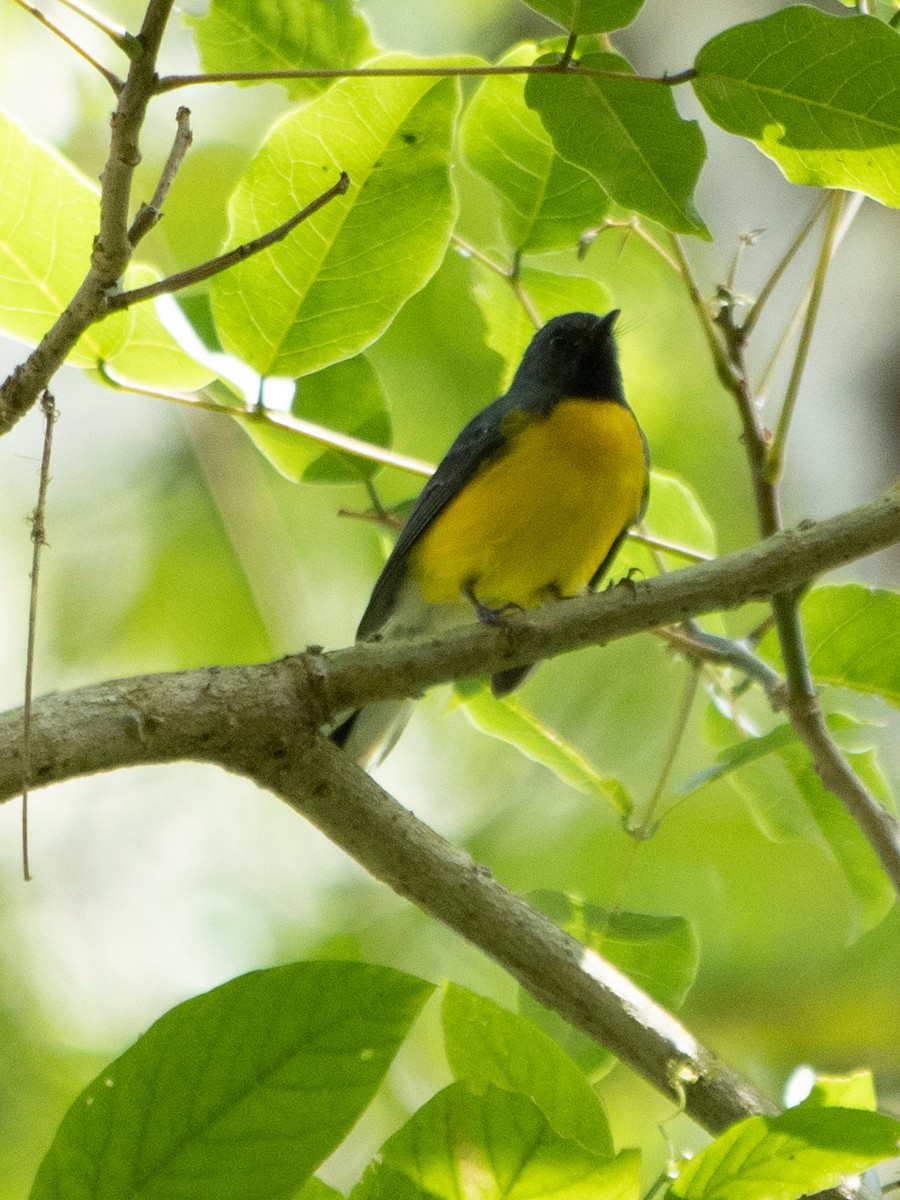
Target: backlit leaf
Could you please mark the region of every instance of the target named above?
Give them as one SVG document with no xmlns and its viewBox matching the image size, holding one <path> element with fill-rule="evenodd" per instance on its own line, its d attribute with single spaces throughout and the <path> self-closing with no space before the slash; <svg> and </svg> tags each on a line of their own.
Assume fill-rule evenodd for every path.
<svg viewBox="0 0 900 1200">
<path fill-rule="evenodd" d="M 427 282 L 442 261 L 455 218 L 456 203 L 449 176 L 450 145 L 458 102 L 457 80 L 437 77 L 363 78 L 346 78 L 279 121 L 249 166 L 232 197 L 230 245 L 239 244 L 281 224 L 336 181 L 341 170 L 348 172 L 351 187 L 276 245 L 212 280 L 211 291 L 218 334 L 225 349 L 244 359 L 261 375 L 299 377 L 357 354 L 382 334 L 404 302 Z M 380 65 L 423 66 L 458 63 L 464 60 L 427 60 L 396 56 L 378 60 Z"/>
<path fill-rule="evenodd" d="M 697 122 L 683 120 L 677 113 L 670 89 L 655 83 L 623 77 L 634 73 L 626 59 L 614 54 L 590 54 L 580 60 L 581 67 L 618 73 L 618 77 L 604 77 L 573 69 L 559 75 L 532 74 L 525 87 L 526 102 L 538 112 L 560 155 L 590 173 L 619 205 L 650 218 L 676 232 L 710 236 L 693 203 L 693 193 L 707 150 Z"/>
<path fill-rule="evenodd" d="M 693 88 L 711 119 L 728 131 L 753 140 L 766 155 L 773 159 L 792 183 L 860 191 L 890 205 L 900 205 L 900 37 L 884 23 L 868 16 L 839 17 L 805 5 L 791 5 L 772 15 L 728 29 L 704 45 L 697 58 Z"/>
<path fill-rule="evenodd" d="M 186 23 L 193 29 L 204 70 L 209 73 L 246 72 L 343 67 L 353 67 L 373 56 L 376 50 L 364 17 L 357 11 L 354 0 L 211 0 L 209 11 L 202 17 L 186 16 Z M 331 79 L 289 79 L 278 81 L 293 99 L 308 97 L 321 91 L 331 83 Z"/>
<path fill-rule="evenodd" d="M 513 248 L 520 252 L 540 252 L 576 244 L 582 231 L 600 220 L 608 207 L 608 197 L 592 176 L 559 156 L 539 117 L 525 103 L 525 76 L 497 75 L 484 80 L 467 108 L 462 124 L 462 146 L 469 164 L 493 186 L 501 195 L 503 228 Z M 498 66 L 534 63 L 539 52 L 535 43 L 523 43 L 504 55 Z"/>
<path fill-rule="evenodd" d="M 613 1157 L 613 1143 L 603 1107 L 581 1070 L 553 1039 L 530 1020 L 507 1010 L 487 999 L 457 985 L 448 984 L 441 1011 L 448 1060 L 455 1077 L 480 1093 L 490 1085 L 528 1096 L 560 1136 L 571 1139 L 600 1156 Z"/>
<path fill-rule="evenodd" d="M 564 27 L 568 32 L 577 18 L 577 31 L 582 34 L 605 32 L 625 27 L 632 22 L 643 4 L 643 0 L 579 0 L 547 0 L 526 0 L 529 6 Z"/>
<path fill-rule="evenodd" d="M 465 1085 L 457 1083 L 443 1090 L 415 1114 L 382 1148 L 382 1162 L 388 1171 L 407 1177 L 419 1190 L 410 1196 L 425 1194 L 435 1200 L 533 1200 L 541 1196 L 557 1200 L 637 1200 L 639 1193 L 639 1155 L 629 1150 L 614 1159 L 593 1154 L 577 1143 L 560 1137 L 528 1097 L 489 1086 L 481 1095 L 474 1095 Z M 373 1195 L 385 1196 L 398 1193 L 376 1191 Z M 406 1193 L 399 1191 L 400 1200 L 406 1200 Z"/>
<path fill-rule="evenodd" d="M 102 1195 L 105 1200 L 132 1200 L 136 1195 L 194 1200 L 267 1200 L 297 1188 L 338 1145 L 372 1097 L 409 1028 L 431 990 L 431 985 L 387 968 L 353 963 L 313 962 L 251 973 L 175 1007 L 91 1083 L 71 1108 L 39 1170 L 30 1200 L 75 1200 Z"/>
</svg>

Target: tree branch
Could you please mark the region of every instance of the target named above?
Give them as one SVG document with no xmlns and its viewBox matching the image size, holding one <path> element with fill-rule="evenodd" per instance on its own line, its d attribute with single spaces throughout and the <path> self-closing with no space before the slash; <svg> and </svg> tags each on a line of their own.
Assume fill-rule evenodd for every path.
<svg viewBox="0 0 900 1200">
<path fill-rule="evenodd" d="M 678 86 L 695 78 L 697 73 L 693 67 L 680 72 L 658 76 L 638 75 L 633 73 L 581 67 L 578 63 L 566 62 L 562 57 L 556 62 L 525 65 L 481 65 L 393 67 L 301 68 L 246 72 L 221 72 L 165 76 L 158 80 L 156 91 L 161 94 L 184 87 L 213 83 L 256 83 L 286 81 L 298 79 L 388 78 L 405 77 L 486 77 L 497 75 L 560 74 L 575 72 L 592 77 L 624 79 L 628 81 L 655 84 L 668 87 Z"/>
<path fill-rule="evenodd" d="M 0 436 L 8 431 L 29 411 L 86 329 L 107 313 L 107 300 L 131 259 L 132 248 L 128 235 L 128 214 L 134 170 L 140 161 L 139 137 L 157 79 L 156 63 L 161 41 L 174 0 L 149 0 L 142 26 L 136 39 L 126 80 L 118 92 L 118 102 L 112 117 L 110 151 L 102 177 L 99 232 L 92 252 L 90 269 L 71 302 L 31 353 L 0 386 Z"/>
<path fill-rule="evenodd" d="M 193 135 L 190 126 L 190 110 L 181 105 L 176 114 L 176 134 L 171 151 L 162 172 L 154 194 L 149 204 L 142 203 L 128 232 L 129 240 L 133 248 L 158 222 L 162 214 L 162 209 L 173 182 L 192 143 Z"/>
<path fill-rule="evenodd" d="M 315 733 L 298 702 L 299 674 L 289 661 L 249 668 L 215 669 L 126 681 L 46 699 L 35 719 L 35 747 L 47 748 L 48 710 L 56 710 L 57 738 L 50 753 L 54 775 L 96 769 L 99 750 L 108 767 L 143 756 L 146 761 L 188 757 L 216 763 L 274 792 L 382 881 L 475 944 L 502 965 L 534 995 L 601 1042 L 667 1094 L 673 1095 L 672 1068 L 684 1064 L 697 1081 L 686 1088 L 688 1112 L 714 1132 L 750 1113 L 773 1111 L 767 1101 L 621 974 L 565 934 L 398 804 L 338 749 Z"/>
<path fill-rule="evenodd" d="M 40 700 L 34 706 L 31 741 L 33 787 L 123 766 L 194 759 L 227 763 L 229 741 L 236 728 L 249 721 L 267 730 L 266 712 L 288 706 L 316 729 L 342 712 L 368 701 L 413 696 L 434 684 L 523 665 L 591 644 L 600 644 L 708 612 L 725 610 L 798 586 L 818 573 L 900 541 L 900 488 L 872 504 L 831 519 L 777 535 L 750 548 L 721 559 L 521 614 L 500 628 L 476 625 L 431 637 L 363 644 L 325 654 L 315 650 L 278 663 L 213 669 L 111 682 Z M 900 828 L 864 790 L 846 798 L 846 780 L 822 748 L 810 716 L 806 739 L 827 784 L 851 807 L 867 836 L 879 830 L 875 847 L 896 887 L 900 890 Z M 20 745 L 21 711 L 0 715 L 0 801 L 18 794 L 21 778 Z"/>
<path fill-rule="evenodd" d="M 107 302 L 107 311 L 116 311 L 157 296 L 167 294 L 202 281 L 220 273 L 284 239 L 296 227 L 337 196 L 346 192 L 350 183 L 349 177 L 343 170 L 336 183 L 278 227 L 217 257 L 148 285 L 110 296 Z"/>
</svg>

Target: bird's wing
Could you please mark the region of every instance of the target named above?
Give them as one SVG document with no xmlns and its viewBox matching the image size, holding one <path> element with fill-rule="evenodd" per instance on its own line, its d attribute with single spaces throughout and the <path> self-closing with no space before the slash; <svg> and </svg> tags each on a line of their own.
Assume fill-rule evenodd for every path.
<svg viewBox="0 0 900 1200">
<path fill-rule="evenodd" d="M 376 583 L 358 629 L 357 639 L 368 640 L 378 633 L 392 612 L 402 583 L 406 576 L 408 554 L 417 540 L 439 514 L 486 462 L 504 447 L 506 440 L 503 427 L 503 420 L 510 408 L 508 395 L 494 402 L 474 417 L 462 430 L 421 492 L 399 537 Z"/>
</svg>

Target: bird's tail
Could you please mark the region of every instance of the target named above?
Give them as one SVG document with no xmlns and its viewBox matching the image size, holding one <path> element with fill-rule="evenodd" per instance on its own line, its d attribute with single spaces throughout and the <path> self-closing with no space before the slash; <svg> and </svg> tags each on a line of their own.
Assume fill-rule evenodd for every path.
<svg viewBox="0 0 900 1200">
<path fill-rule="evenodd" d="M 331 740 L 345 751 L 367 770 L 377 767 L 392 749 L 406 725 L 412 712 L 414 701 L 410 699 L 375 701 L 354 711 L 330 733 Z"/>
</svg>

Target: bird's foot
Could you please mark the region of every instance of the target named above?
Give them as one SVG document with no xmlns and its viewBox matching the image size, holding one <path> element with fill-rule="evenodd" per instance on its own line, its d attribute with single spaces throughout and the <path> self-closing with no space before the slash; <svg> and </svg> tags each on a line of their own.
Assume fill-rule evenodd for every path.
<svg viewBox="0 0 900 1200">
<path fill-rule="evenodd" d="M 466 597 L 472 602 L 479 620 L 488 625 L 497 626 L 505 624 L 505 617 L 512 612 L 524 612 L 523 606 L 514 602 L 509 602 L 497 607 L 493 607 L 486 604 L 475 595 L 473 588 L 469 586 L 465 590 Z"/>
<path fill-rule="evenodd" d="M 642 568 L 635 566 L 631 566 L 623 576 L 615 580 L 611 579 L 607 585 L 607 591 L 613 588 L 624 586 L 628 587 L 634 594 L 636 587 L 633 577 L 643 575 Z"/>
</svg>

